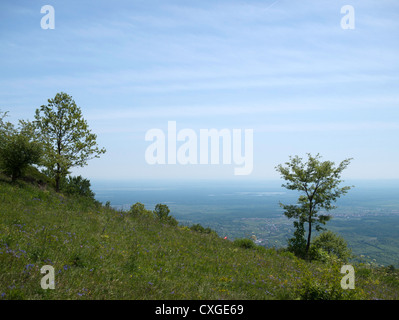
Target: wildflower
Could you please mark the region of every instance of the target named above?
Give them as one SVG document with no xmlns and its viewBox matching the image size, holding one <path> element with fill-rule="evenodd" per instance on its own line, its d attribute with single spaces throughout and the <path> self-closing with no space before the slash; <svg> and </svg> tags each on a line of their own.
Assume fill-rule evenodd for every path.
<svg viewBox="0 0 399 320">
<path fill-rule="evenodd" d="M 33 267 L 34 267 L 34 264 L 29 264 L 25 266 L 25 269 L 28 270 Z"/>
</svg>

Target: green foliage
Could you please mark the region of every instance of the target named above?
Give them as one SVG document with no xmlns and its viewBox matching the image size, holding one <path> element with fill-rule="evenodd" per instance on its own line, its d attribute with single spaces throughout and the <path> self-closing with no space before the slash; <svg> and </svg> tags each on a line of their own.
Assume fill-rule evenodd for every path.
<svg viewBox="0 0 399 320">
<path fill-rule="evenodd" d="M 31 140 L 31 139 L 22 128 L 16 130 L 11 123 L 2 121 L 6 115 L 5 113 L 0 116 L 0 169 L 6 174 L 10 176 L 13 181 L 22 176 L 25 170 L 32 164 L 39 164 L 41 160 L 43 152 L 42 150 L 42 146 L 39 142 Z"/>
<path fill-rule="evenodd" d="M 291 252 L 297 256 L 297 257 L 304 258 L 306 253 L 306 243 L 305 234 L 304 223 L 300 221 L 294 221 L 294 225 L 295 229 L 294 233 L 294 237 L 290 239 L 287 240 L 288 244 L 287 249 L 290 253 Z"/>
<path fill-rule="evenodd" d="M 0 150 L 0 166 L 6 174 L 10 175 L 13 182 L 22 175 L 25 169 L 30 165 L 39 163 L 42 155 L 41 145 L 35 142 L 29 141 L 27 137 L 26 137 L 21 134 L 17 134 L 6 138 L 6 140 L 1 143 Z"/>
<path fill-rule="evenodd" d="M 27 181 L 30 181 L 31 183 L 43 186 L 51 186 L 53 183 L 52 179 L 38 170 L 39 169 L 33 166 L 29 166 L 24 170 L 24 174 L 23 179 Z"/>
<path fill-rule="evenodd" d="M 170 211 L 170 210 L 167 205 L 161 204 L 157 204 L 155 207 L 154 213 L 156 217 L 158 217 L 159 220 L 165 223 L 176 226 L 178 225 L 178 222 L 173 216 L 169 215 Z"/>
<path fill-rule="evenodd" d="M 131 206 L 131 207 L 129 212 L 135 217 L 146 217 L 153 218 L 154 216 L 154 215 L 153 211 L 149 210 L 147 210 L 143 204 L 139 202 L 136 203 Z"/>
<path fill-rule="evenodd" d="M 311 258 L 326 261 L 327 257 L 336 257 L 346 263 L 351 256 L 351 251 L 348 247 L 345 239 L 331 231 L 325 231 L 312 240 L 312 244 L 311 251 Z"/>
<path fill-rule="evenodd" d="M 91 189 L 91 184 L 89 180 L 84 178 L 83 177 L 79 175 L 80 176 L 73 176 L 75 177 L 69 176 L 67 177 L 62 179 L 60 184 L 60 188 L 63 193 L 70 195 L 77 195 L 87 197 L 94 199 L 95 194 L 94 193 Z"/>
<path fill-rule="evenodd" d="M 235 239 L 233 242 L 235 246 L 246 249 L 255 249 L 257 247 L 253 241 L 253 240 L 245 238 L 240 238 L 242 239 Z"/>
<path fill-rule="evenodd" d="M 8 112 L 1 112 L 0 110 L 0 142 L 3 137 L 4 136 L 11 135 L 15 133 L 15 130 L 13 124 L 9 122 L 5 122 L 4 119 L 8 116 Z"/>
<path fill-rule="evenodd" d="M 356 273 L 356 274 L 358 277 L 362 277 L 366 279 L 370 278 L 372 274 L 372 272 L 371 268 L 366 267 L 362 266 L 363 267 L 357 268 Z"/>
<path fill-rule="evenodd" d="M 161 204 L 157 204 L 154 211 L 155 215 L 161 220 L 165 220 L 168 216 L 170 212 L 170 210 L 167 205 Z"/>
<path fill-rule="evenodd" d="M 206 234 L 215 233 L 212 229 L 208 227 L 206 228 L 204 228 L 201 224 L 197 223 L 199 224 L 195 224 L 189 227 L 190 230 L 197 232 Z"/>
<path fill-rule="evenodd" d="M 368 277 L 362 276 L 362 268 L 356 268 L 356 289 L 344 291 L 340 286 L 342 263 L 336 262 L 325 264 L 315 261 L 311 262 L 296 258 L 289 252 L 256 246 L 256 250 L 241 250 L 235 243 L 211 234 L 192 232 L 186 227 L 175 227 L 161 222 L 159 218 L 149 218 L 97 205 L 86 197 L 65 197 L 50 188 L 40 188 L 24 181 L 14 185 L 0 179 L 0 299 L 59 300 L 171 300 L 175 299 L 237 300 L 302 299 L 399 299 L 398 272 L 389 268 L 375 269 L 368 267 Z M 43 265 L 52 265 L 55 270 L 55 290 L 42 290 L 39 284 L 43 276 L 40 271 Z"/>
<path fill-rule="evenodd" d="M 305 252 L 307 256 L 309 250 L 313 226 L 317 231 L 324 230 L 321 226 L 326 224 L 326 222 L 330 220 L 331 216 L 323 214 L 318 214 L 319 210 L 323 209 L 328 212 L 336 207 L 333 204 L 341 195 L 346 194 L 350 188 L 349 186 L 339 187 L 341 182 L 340 177 L 341 173 L 349 164 L 351 159 L 343 160 L 336 168 L 333 162 L 329 161 L 320 161 L 319 153 L 314 157 L 308 153 L 308 162 L 303 162 L 299 156 L 290 157 L 290 161 L 285 163 L 285 166 L 279 165 L 275 168 L 288 183 L 281 185 L 290 190 L 296 190 L 301 192 L 296 205 L 287 205 L 280 203 L 280 206 L 285 210 L 284 213 L 289 219 L 292 218 L 299 220 L 297 227 L 302 227 L 304 221 L 308 224 L 308 235 Z"/>
<path fill-rule="evenodd" d="M 309 281 L 305 282 L 300 291 L 300 299 L 305 300 L 343 300 L 343 290 L 339 286 L 335 285 L 321 284 L 319 282 L 312 280 L 314 281 Z"/>
<path fill-rule="evenodd" d="M 176 226 L 178 225 L 178 222 L 173 216 L 169 215 L 170 211 L 170 210 L 167 205 L 161 204 L 157 204 L 155 207 L 154 211 L 149 210 L 145 208 L 145 205 L 139 202 L 135 202 L 137 203 L 133 204 L 128 212 L 134 217 L 141 218 L 155 218 L 161 222 L 169 225 Z"/>
<path fill-rule="evenodd" d="M 57 94 L 54 98 L 48 100 L 48 106 L 43 105 L 36 111 L 33 125 L 36 130 L 36 134 L 44 144 L 45 148 L 44 164 L 53 175 L 55 179 L 56 189 L 59 192 L 60 184 L 60 180 L 68 174 L 71 167 L 87 165 L 87 161 L 94 158 L 98 158 L 102 153 L 105 153 L 105 149 L 99 149 L 96 140 L 97 136 L 90 131 L 86 120 L 83 118 L 81 110 L 76 104 L 72 97 L 62 92 Z"/>
</svg>

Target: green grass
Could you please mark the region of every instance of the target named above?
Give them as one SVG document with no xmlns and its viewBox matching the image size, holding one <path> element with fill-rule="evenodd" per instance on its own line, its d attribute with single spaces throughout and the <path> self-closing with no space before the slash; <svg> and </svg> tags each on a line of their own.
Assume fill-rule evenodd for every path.
<svg viewBox="0 0 399 320">
<path fill-rule="evenodd" d="M 0 299 L 298 299 L 308 297 L 330 299 L 399 299 L 398 271 L 356 266 L 356 288 L 352 290 L 341 290 L 340 282 L 343 275 L 339 273 L 342 263 L 334 262 L 327 264 L 304 261 L 283 250 L 268 249 L 249 246 L 223 239 L 214 233 L 201 233 L 184 226 L 170 226 L 153 217 L 133 217 L 127 212 L 121 212 L 84 198 L 62 196 L 44 184 L 35 185 L 30 182 L 20 182 L 11 185 L 6 178 L 0 176 Z M 40 284 L 43 276 L 40 271 L 42 265 L 52 265 L 55 271 L 55 289 L 42 289 Z"/>
</svg>

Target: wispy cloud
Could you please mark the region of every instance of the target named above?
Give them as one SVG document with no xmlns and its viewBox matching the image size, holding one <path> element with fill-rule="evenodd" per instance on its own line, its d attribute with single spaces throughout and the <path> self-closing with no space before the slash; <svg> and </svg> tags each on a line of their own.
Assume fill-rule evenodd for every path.
<svg viewBox="0 0 399 320">
<path fill-rule="evenodd" d="M 111 144 L 113 149 L 123 153 L 128 139 L 133 149 L 143 146 L 142 133 L 153 126 L 165 126 L 167 120 L 177 120 L 180 126 L 203 127 L 251 127 L 260 137 L 274 136 L 279 150 L 265 151 L 256 144 L 258 159 L 268 160 L 285 146 L 306 149 L 310 141 L 302 138 L 315 131 L 333 143 L 338 141 L 343 150 L 351 150 L 350 139 L 363 139 L 365 144 L 370 141 L 370 150 L 363 151 L 366 158 L 373 153 L 390 154 L 397 149 L 372 142 L 376 132 L 382 141 L 393 141 L 399 129 L 399 93 L 396 87 L 399 82 L 398 43 L 399 33 L 398 0 L 355 0 L 356 30 L 343 30 L 340 26 L 342 2 L 323 0 L 290 1 L 286 0 L 216 1 L 148 1 L 142 2 L 123 0 L 116 3 L 100 0 L 94 3 L 71 1 L 55 3 L 57 28 L 48 32 L 40 29 L 40 8 L 32 1 L 2 4 L 0 24 L 2 45 L 0 49 L 0 108 L 19 118 L 31 118 L 35 109 L 62 90 L 73 96 L 96 133 Z M 313 144 L 314 149 L 327 148 L 321 139 Z"/>
</svg>

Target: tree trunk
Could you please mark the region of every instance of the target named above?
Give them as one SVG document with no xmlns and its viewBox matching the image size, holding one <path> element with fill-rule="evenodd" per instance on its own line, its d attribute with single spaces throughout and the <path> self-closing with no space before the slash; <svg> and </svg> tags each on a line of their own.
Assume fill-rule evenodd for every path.
<svg viewBox="0 0 399 320">
<path fill-rule="evenodd" d="M 60 179 L 58 175 L 56 175 L 55 180 L 55 190 L 58 194 L 60 190 L 59 187 L 59 183 Z"/>
<path fill-rule="evenodd" d="M 309 255 L 310 241 L 312 234 L 312 206 L 310 206 L 309 213 L 309 225 L 308 240 L 306 244 L 306 254 L 305 252 L 306 259 L 309 259 Z"/>
<path fill-rule="evenodd" d="M 60 184 L 60 165 L 61 164 L 57 163 L 57 170 L 55 176 L 55 190 L 58 194 L 60 190 L 59 182 Z"/>
</svg>

